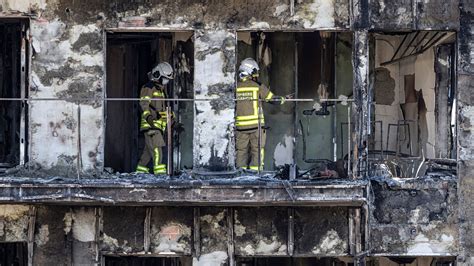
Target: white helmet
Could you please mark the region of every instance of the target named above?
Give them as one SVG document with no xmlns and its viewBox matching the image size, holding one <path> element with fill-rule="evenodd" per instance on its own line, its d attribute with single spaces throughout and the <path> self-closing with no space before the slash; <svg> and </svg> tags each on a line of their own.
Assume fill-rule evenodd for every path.
<svg viewBox="0 0 474 266">
<path fill-rule="evenodd" d="M 173 70 L 172 66 L 168 63 L 166 62 L 162 62 L 155 66 L 150 73 L 148 73 L 150 81 L 159 82 L 159 79 L 163 77 L 164 79 L 169 80 L 173 79 Z"/>
<path fill-rule="evenodd" d="M 260 69 L 257 63 L 254 59 L 250 58 L 243 59 L 239 67 L 239 76 L 241 79 L 248 76 L 257 75 Z"/>
</svg>

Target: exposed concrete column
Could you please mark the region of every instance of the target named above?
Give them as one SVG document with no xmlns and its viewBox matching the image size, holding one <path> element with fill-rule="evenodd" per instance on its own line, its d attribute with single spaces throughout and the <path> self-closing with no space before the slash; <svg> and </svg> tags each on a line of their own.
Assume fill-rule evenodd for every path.
<svg viewBox="0 0 474 266">
<path fill-rule="evenodd" d="M 73 265 L 99 265 L 98 257 L 97 236 L 97 227 L 96 214 L 97 208 L 89 207 L 72 208 L 71 219 L 72 223 L 71 226 L 73 239 L 72 240 L 72 261 Z"/>
<path fill-rule="evenodd" d="M 77 168 L 83 172 L 101 170 L 103 158 L 102 154 L 103 136 L 103 105 L 101 99 L 103 94 L 104 74 L 104 60 L 103 31 L 96 21 L 92 21 L 82 24 L 67 23 L 56 18 L 41 17 L 43 19 L 31 20 L 32 47 L 34 54 L 31 58 L 31 66 L 28 96 L 35 101 L 29 102 L 29 137 L 28 141 L 29 161 L 37 163 L 45 170 L 51 169 L 55 174 L 59 173 L 65 176 L 76 175 Z M 95 102 L 89 99 L 97 99 Z"/>
<path fill-rule="evenodd" d="M 369 35 L 367 30 L 354 30 L 353 55 L 353 59 L 352 59 L 354 75 L 353 83 L 354 89 L 354 102 L 352 110 L 352 120 L 354 125 L 351 138 L 353 143 L 352 147 L 353 157 L 353 174 L 357 176 L 357 171 L 362 170 L 361 174 L 364 174 L 367 166 L 366 162 L 367 150 L 368 148 L 367 139 L 370 127 L 370 105 L 369 99 L 371 98 L 369 90 Z"/>
<path fill-rule="evenodd" d="M 234 121 L 235 101 L 234 103 L 235 77 L 236 49 L 237 42 L 235 31 L 221 30 L 200 30 L 195 32 L 195 71 L 194 75 L 195 107 L 193 150 L 194 162 L 194 169 L 208 170 L 213 171 L 222 171 L 234 169 Z M 210 102 L 204 100 L 211 98 Z"/>
<path fill-rule="evenodd" d="M 460 0 L 460 19 L 461 29 L 458 36 L 459 47 L 458 54 L 458 92 L 457 96 L 458 110 L 457 153 L 458 151 L 459 203 L 460 223 L 460 241 L 461 247 L 459 259 L 458 258 L 459 265 L 474 265 L 474 236 L 472 233 L 474 229 L 474 153 L 472 147 L 474 140 L 474 97 L 472 93 L 474 89 L 474 29 L 468 25 L 473 25 L 474 21 L 474 2 L 467 0 Z"/>
</svg>

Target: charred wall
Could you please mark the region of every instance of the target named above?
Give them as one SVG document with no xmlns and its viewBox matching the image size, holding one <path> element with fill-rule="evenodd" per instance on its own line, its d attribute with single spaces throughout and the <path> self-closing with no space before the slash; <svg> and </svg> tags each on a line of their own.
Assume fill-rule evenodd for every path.
<svg viewBox="0 0 474 266">
<path fill-rule="evenodd" d="M 370 244 L 373 254 L 419 256 L 449 256 L 456 255 L 459 249 L 458 212 L 458 204 L 456 179 L 446 179 L 438 177 L 423 177 L 418 180 L 388 179 L 374 179 L 371 183 L 371 190 L 373 194 L 372 202 L 373 206 L 371 215 L 370 230 Z"/>
<path fill-rule="evenodd" d="M 14 208 L 10 205 L 2 205 L 0 218 L 2 222 L 3 242 L 23 242 L 32 244 L 32 265 L 49 265 L 57 263 L 61 265 L 92 265 L 100 262 L 103 256 L 131 256 L 144 255 L 151 256 L 194 257 L 194 265 L 222 265 L 235 255 L 241 257 L 266 256 L 287 256 L 291 254 L 299 256 L 329 256 L 334 257 L 347 255 L 349 251 L 349 234 L 348 209 L 343 207 L 319 208 L 314 207 L 295 208 L 293 217 L 293 210 L 285 207 L 231 208 L 201 207 L 92 207 L 45 205 L 19 205 Z M 294 239 L 290 237 L 289 230 L 294 230 Z M 294 219 L 294 223 L 289 223 L 289 219 Z"/>
<path fill-rule="evenodd" d="M 474 237 L 470 232 L 474 232 L 474 180 L 473 176 L 474 170 L 474 155 L 472 147 L 474 142 L 473 126 L 474 116 L 474 97 L 472 93 L 474 82 L 474 59 L 473 55 L 474 49 L 473 43 L 474 39 L 474 30 L 469 25 L 474 24 L 474 4 L 469 1 L 460 1 L 460 23 L 467 26 L 461 27 L 458 38 L 458 72 L 457 76 L 458 82 L 458 123 L 457 136 L 459 189 L 460 212 L 461 231 L 462 255 L 461 262 L 467 265 L 474 263 Z"/>
<path fill-rule="evenodd" d="M 444 182 L 433 184 L 434 188 L 418 187 L 410 185 L 395 189 L 375 182 L 374 223 L 373 240 L 380 244 L 379 252 L 410 252 L 410 246 L 396 241 L 391 245 L 381 234 L 387 234 L 425 248 L 426 241 L 441 241 L 445 235 L 454 241 L 443 250 L 456 252 L 456 216 L 460 217 L 461 263 L 469 264 L 474 252 L 473 223 L 474 159 L 472 151 L 472 122 L 474 118 L 472 89 L 474 77 L 474 34 L 470 26 L 474 21 L 474 5 L 468 1 L 452 1 L 433 0 L 425 1 L 363 1 L 325 0 L 297 1 L 293 9 L 288 1 L 197 1 L 193 0 L 133 1 L 12 0 L 2 0 L 0 7 L 0 16 L 23 15 L 30 18 L 31 70 L 29 83 L 31 101 L 29 111 L 29 159 L 55 175 L 72 175 L 77 167 L 87 171 L 101 170 L 103 159 L 102 153 L 104 140 L 103 103 L 105 75 L 105 57 L 104 30 L 113 28 L 128 29 L 132 26 L 157 30 L 195 30 L 195 99 L 213 98 L 210 102 L 195 103 L 194 167 L 203 169 L 224 170 L 233 169 L 233 105 L 227 100 L 233 97 L 235 65 L 236 30 L 355 30 L 353 57 L 355 95 L 358 102 L 353 108 L 358 134 L 354 134 L 356 157 L 364 158 L 364 143 L 368 130 L 370 89 L 368 75 L 368 31 L 437 30 L 459 30 L 459 61 L 458 74 L 459 100 L 458 131 L 459 185 L 457 192 L 449 181 L 446 187 L 437 187 Z M 166 224 L 150 229 L 158 239 L 148 242 L 139 240 L 141 234 L 131 237 L 106 225 L 101 229 L 98 220 L 122 222 L 115 209 L 51 207 L 40 206 L 37 211 L 34 241 L 28 237 L 24 214 L 18 216 L 13 237 L 32 242 L 37 248 L 35 259 L 49 265 L 52 259 L 51 250 L 62 250 L 54 262 L 69 260 L 66 254 L 73 254 L 71 261 L 96 260 L 98 232 L 104 232 L 113 238 L 104 251 L 139 250 L 147 245 L 160 251 L 160 231 Z M 227 259 L 225 243 L 216 241 L 216 249 L 210 249 L 213 236 L 228 231 L 224 221 L 229 213 L 220 209 L 203 211 L 211 216 L 200 216 L 201 232 L 207 232 L 208 242 L 201 246 L 202 255 L 197 261 L 205 266 L 209 260 L 222 261 Z M 185 233 L 180 248 L 189 255 L 194 235 L 189 233 L 190 217 L 187 213 L 178 215 L 180 225 L 167 229 Z M 434 206 L 429 195 L 435 195 L 434 203 L 456 205 L 455 193 L 459 195 L 460 211 Z M 283 242 L 286 233 L 278 233 L 282 225 L 274 224 L 276 241 Z M 147 217 L 147 209 L 137 209 L 135 215 Z M 410 221 L 410 214 L 419 213 L 421 221 Z M 134 229 L 143 226 L 140 221 L 126 225 Z M 398 214 L 393 217 L 386 210 L 395 208 Z M 4 238 L 8 241 L 12 231 L 4 230 Z M 254 249 L 258 249 L 258 243 L 245 243 Z M 415 229 L 414 234 L 396 223 Z M 334 212 L 334 217 L 343 215 L 344 210 Z M 260 237 L 267 240 L 268 232 L 262 232 Z M 330 225 L 334 218 L 326 218 L 325 223 Z M 335 230 L 339 236 L 345 236 L 346 232 Z M 73 234 L 84 229 L 88 234 Z M 26 213 L 26 207 L 14 210 Z M 163 212 L 173 218 L 172 211 Z M 420 207 L 414 206 L 412 202 L 421 203 Z M 335 238 L 332 232 L 327 239 Z M 260 214 L 265 221 L 265 211 Z M 9 218 L 2 221 L 11 224 Z M 315 210 L 311 215 L 320 215 Z"/>
</svg>

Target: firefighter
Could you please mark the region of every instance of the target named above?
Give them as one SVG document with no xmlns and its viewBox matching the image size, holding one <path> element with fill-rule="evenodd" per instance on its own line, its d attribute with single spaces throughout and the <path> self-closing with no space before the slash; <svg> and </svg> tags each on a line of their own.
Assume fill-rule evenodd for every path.
<svg viewBox="0 0 474 266">
<path fill-rule="evenodd" d="M 167 126 L 172 126 L 167 124 L 166 102 L 161 100 L 152 100 L 152 98 L 167 98 L 166 91 L 166 86 L 173 77 L 173 68 L 168 62 L 161 62 L 148 73 L 150 81 L 143 86 L 140 93 L 140 106 L 142 111 L 140 127 L 140 131 L 144 133 L 145 142 L 145 146 L 137 166 L 136 172 L 145 173 L 149 173 L 148 163 L 153 159 L 153 174 L 167 174 L 167 165 L 163 163 L 163 147 L 165 146 L 164 133 Z"/>
<path fill-rule="evenodd" d="M 236 115 L 235 119 L 236 131 L 236 159 L 237 167 L 246 169 L 257 170 L 263 170 L 264 151 L 266 136 L 266 128 L 264 125 L 264 119 L 261 104 L 258 100 L 263 100 L 266 102 L 283 104 L 286 97 L 276 96 L 264 85 L 258 82 L 259 71 L 259 67 L 256 61 L 251 58 L 246 58 L 241 63 L 239 67 L 239 80 L 237 85 L 236 94 L 237 99 L 236 106 Z M 260 124 L 260 141 L 259 138 L 259 122 Z M 260 154 L 260 162 L 259 159 L 259 152 Z"/>
</svg>

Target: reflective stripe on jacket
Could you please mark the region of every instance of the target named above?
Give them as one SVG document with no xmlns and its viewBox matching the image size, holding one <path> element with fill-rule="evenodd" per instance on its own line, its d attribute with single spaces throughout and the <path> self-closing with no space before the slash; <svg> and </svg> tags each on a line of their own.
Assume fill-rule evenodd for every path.
<svg viewBox="0 0 474 266">
<path fill-rule="evenodd" d="M 152 126 L 147 122 L 146 118 L 151 115 L 153 119 L 153 123 L 153 127 L 157 128 L 163 131 L 165 130 L 167 125 L 166 116 L 166 101 L 151 100 L 154 98 L 166 98 L 164 87 L 160 85 L 156 85 L 150 81 L 142 87 L 140 94 L 140 106 L 142 110 L 140 129 L 143 130 L 150 129 Z"/>
<path fill-rule="evenodd" d="M 267 101 L 273 98 L 273 94 L 266 86 L 258 84 L 257 82 L 250 80 L 246 81 L 242 81 L 238 83 L 236 91 L 236 96 L 237 100 L 236 105 L 236 114 L 235 121 L 237 129 L 242 129 L 240 130 L 258 128 L 259 119 L 262 127 L 264 124 L 264 118 L 261 105 L 258 101 L 259 99 L 263 99 Z"/>
</svg>

